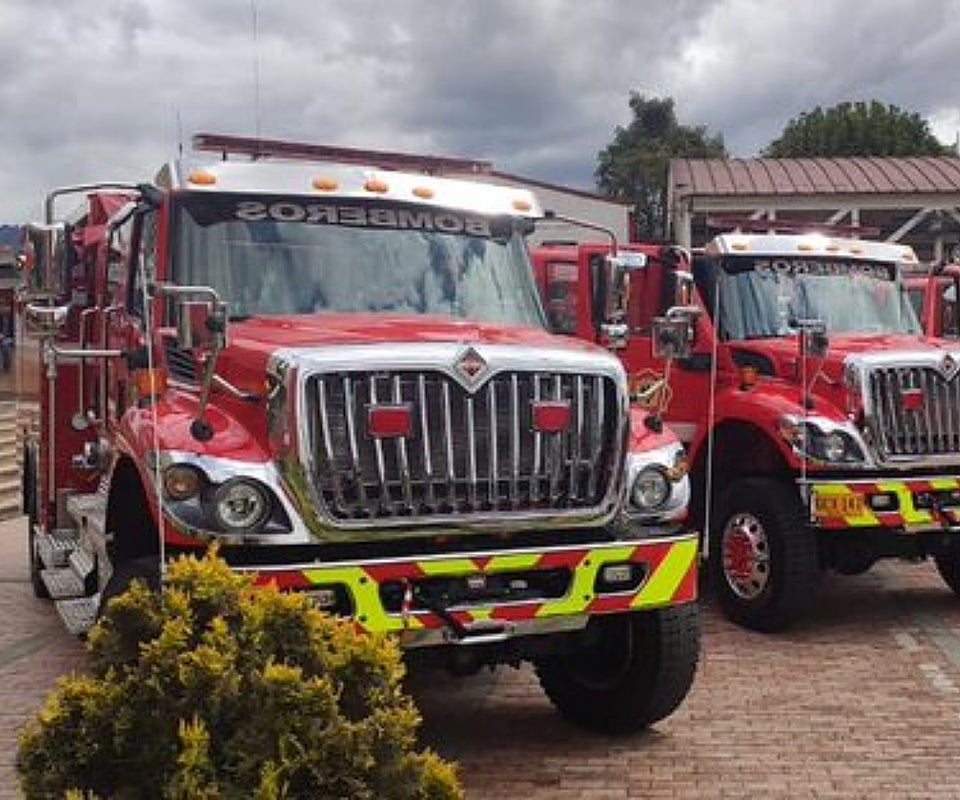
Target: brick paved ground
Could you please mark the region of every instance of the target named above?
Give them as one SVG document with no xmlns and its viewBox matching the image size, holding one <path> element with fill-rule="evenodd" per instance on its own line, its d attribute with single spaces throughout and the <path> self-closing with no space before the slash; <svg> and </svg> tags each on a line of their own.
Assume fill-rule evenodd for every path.
<svg viewBox="0 0 960 800">
<path fill-rule="evenodd" d="M 942 586 L 931 566 L 890 562 L 861 577 L 828 579 L 815 616 L 787 635 L 763 636 L 736 629 L 706 608 L 703 662 L 694 690 L 678 712 L 646 735 L 614 740 L 588 735 L 560 721 L 539 691 L 530 670 L 506 670 L 461 681 L 433 675 L 414 675 L 410 685 L 425 714 L 425 739 L 447 757 L 459 760 L 470 798 L 578 798 L 960 798 L 956 748 L 960 735 L 960 604 Z M 0 800 L 18 799 L 13 762 L 18 732 L 39 707 L 58 676 L 84 666 L 82 647 L 61 630 L 50 606 L 33 598 L 26 578 L 23 521 L 0 523 L 0 771 Z"/>
</svg>

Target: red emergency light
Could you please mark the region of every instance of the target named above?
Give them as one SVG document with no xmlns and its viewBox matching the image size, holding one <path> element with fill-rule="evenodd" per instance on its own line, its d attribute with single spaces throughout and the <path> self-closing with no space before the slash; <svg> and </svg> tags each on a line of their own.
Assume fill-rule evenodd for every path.
<svg viewBox="0 0 960 800">
<path fill-rule="evenodd" d="M 919 411 L 923 409 L 924 405 L 924 395 L 922 390 L 918 389 L 901 390 L 901 407 L 906 411 Z"/>
<path fill-rule="evenodd" d="M 405 437 L 411 436 L 413 428 L 413 413 L 410 403 L 402 404 L 381 404 L 368 407 L 368 431 L 371 436 L 383 439 Z"/>
<path fill-rule="evenodd" d="M 571 406 L 569 400 L 542 400 L 532 402 L 533 427 L 535 431 L 543 433 L 557 433 L 569 429 L 571 421 Z"/>
</svg>

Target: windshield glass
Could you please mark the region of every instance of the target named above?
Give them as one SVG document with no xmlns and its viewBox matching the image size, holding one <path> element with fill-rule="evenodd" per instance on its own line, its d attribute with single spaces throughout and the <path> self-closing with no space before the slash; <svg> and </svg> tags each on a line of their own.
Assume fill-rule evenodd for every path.
<svg viewBox="0 0 960 800">
<path fill-rule="evenodd" d="M 799 321 L 818 320 L 825 324 L 828 334 L 917 334 L 921 330 L 916 313 L 897 277 L 897 267 L 891 263 L 835 260 L 819 258 L 787 257 L 781 258 L 729 257 L 714 274 L 719 292 L 720 333 L 727 341 L 790 336 L 797 334 Z"/>
<path fill-rule="evenodd" d="M 498 228 L 490 218 L 440 209 L 411 206 L 385 206 L 350 202 L 312 203 L 295 200 L 234 195 L 183 197 L 178 210 L 172 269 L 176 283 L 212 286 L 228 304 L 233 318 L 331 312 L 388 313 L 406 315 L 430 314 L 498 323 L 541 326 L 545 325 L 523 238 L 511 224 L 503 236 L 491 236 L 491 226 Z"/>
</svg>

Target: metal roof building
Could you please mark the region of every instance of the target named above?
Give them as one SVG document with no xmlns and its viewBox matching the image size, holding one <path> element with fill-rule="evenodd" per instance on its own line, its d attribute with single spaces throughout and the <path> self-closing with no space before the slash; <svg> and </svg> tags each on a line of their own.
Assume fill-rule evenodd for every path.
<svg viewBox="0 0 960 800">
<path fill-rule="evenodd" d="M 753 159 L 673 159 L 669 167 L 668 202 L 671 238 L 687 246 L 699 246 L 709 239 L 715 227 L 731 227 L 714 218 L 789 219 L 862 228 L 867 236 L 913 245 L 922 260 L 941 261 L 960 245 L 960 157 L 936 157 Z"/>
</svg>

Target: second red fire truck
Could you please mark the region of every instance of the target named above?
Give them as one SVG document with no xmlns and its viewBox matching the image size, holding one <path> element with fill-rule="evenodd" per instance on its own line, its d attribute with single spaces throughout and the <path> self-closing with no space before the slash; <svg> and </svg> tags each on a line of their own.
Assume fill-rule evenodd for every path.
<svg viewBox="0 0 960 800">
<path fill-rule="evenodd" d="M 629 296 L 618 346 L 638 401 L 658 411 L 689 446 L 693 484 L 693 512 L 704 531 L 709 567 L 721 606 L 730 618 L 752 629 L 775 630 L 790 624 L 810 607 L 821 571 L 860 574 L 881 558 L 933 559 L 948 587 L 960 594 L 960 349 L 956 342 L 924 335 L 902 282 L 902 270 L 917 267 L 911 247 L 820 233 L 743 231 L 718 235 L 696 255 L 667 245 L 627 245 L 620 252 L 632 255 Z M 534 254 L 536 274 L 554 330 L 595 341 L 610 341 L 612 328 L 597 316 L 604 278 L 598 267 L 611 249 L 606 245 L 540 247 Z M 693 341 L 691 352 L 667 359 L 677 341 Z"/>
</svg>

